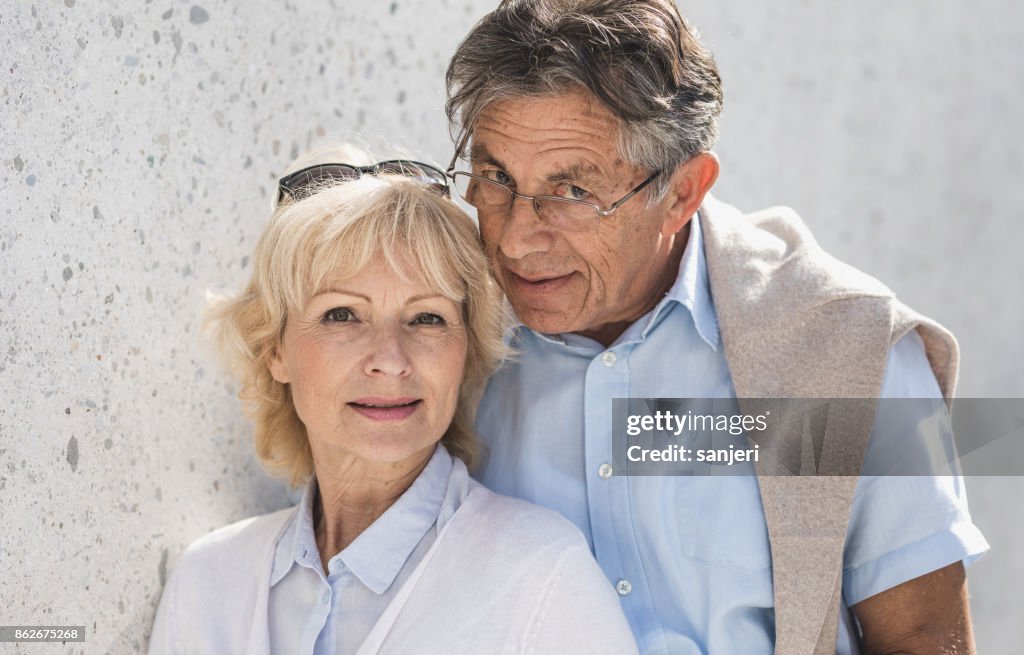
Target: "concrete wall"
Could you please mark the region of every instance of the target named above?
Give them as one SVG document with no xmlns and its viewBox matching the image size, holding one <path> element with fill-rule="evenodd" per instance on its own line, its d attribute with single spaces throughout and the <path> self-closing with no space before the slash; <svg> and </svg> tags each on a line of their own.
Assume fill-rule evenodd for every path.
<svg viewBox="0 0 1024 655">
<path fill-rule="evenodd" d="M 247 257 L 267 216 L 275 180 L 285 163 L 319 136 L 360 132 L 370 141 L 403 145 L 425 159 L 445 164 L 451 151 L 442 112 L 444 67 L 458 40 L 492 3 L 460 1 L 290 2 L 43 0 L 0 5 L 0 191 L 0 385 L 6 398 L 0 406 L 0 624 L 87 624 L 88 642 L 65 652 L 122 653 L 144 650 L 155 603 L 184 545 L 218 525 L 288 505 L 285 489 L 259 472 L 231 384 L 196 333 L 205 289 L 239 289 L 249 272 Z M 746 209 L 788 203 L 802 214 L 828 249 L 885 280 L 913 306 L 952 327 L 963 343 L 963 395 L 1021 396 L 1022 266 L 1013 256 L 1024 238 L 1019 85 L 1024 46 L 1016 33 L 1024 8 L 1008 2 L 818 3 L 703 0 L 683 6 L 717 55 L 727 87 L 718 195 Z M 976 625 L 982 652 L 1003 652 L 1023 637 L 1018 594 L 1024 571 L 1010 556 L 1022 546 L 1021 513 L 1009 500 L 1024 493 L 1021 478 L 969 480 L 973 510 L 995 549 L 971 571 Z"/>
</svg>

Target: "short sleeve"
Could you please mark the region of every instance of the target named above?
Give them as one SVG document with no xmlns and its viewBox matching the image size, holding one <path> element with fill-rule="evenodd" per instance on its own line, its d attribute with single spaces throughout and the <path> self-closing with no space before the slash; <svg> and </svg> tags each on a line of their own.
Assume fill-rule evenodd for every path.
<svg viewBox="0 0 1024 655">
<path fill-rule="evenodd" d="M 858 482 L 852 506 L 844 555 L 843 600 L 850 606 L 888 589 L 958 561 L 970 564 L 988 550 L 989 545 L 971 519 L 962 475 L 863 475 Z M 929 449 L 934 449 L 934 431 L 929 430 L 929 423 L 905 410 L 884 415 L 880 405 L 868 447 L 866 462 L 877 461 L 883 457 L 903 461 L 928 461 Z M 891 348 L 881 392 L 881 398 L 941 398 L 941 392 L 927 360 L 923 343 L 916 331 L 911 331 Z M 953 449 L 952 436 L 948 431 L 943 434 L 943 448 Z"/>
</svg>

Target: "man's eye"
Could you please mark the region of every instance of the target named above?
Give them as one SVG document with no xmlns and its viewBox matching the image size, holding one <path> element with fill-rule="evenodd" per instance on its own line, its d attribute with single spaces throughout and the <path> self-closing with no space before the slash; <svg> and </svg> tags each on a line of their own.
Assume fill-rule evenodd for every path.
<svg viewBox="0 0 1024 655">
<path fill-rule="evenodd" d="M 412 324 L 417 325 L 421 325 L 436 326 L 443 325 L 447 322 L 440 315 L 432 313 L 421 313 L 413 319 Z"/>
<path fill-rule="evenodd" d="M 355 318 L 351 309 L 343 307 L 339 307 L 329 310 L 324 314 L 323 319 L 326 322 L 350 322 Z"/>
<path fill-rule="evenodd" d="M 560 186 L 555 194 L 566 199 L 578 200 L 592 202 L 594 201 L 594 196 L 587 190 L 575 185 L 566 183 Z"/>
<path fill-rule="evenodd" d="M 512 184 L 512 178 L 503 171 L 496 169 L 486 169 L 481 172 L 481 176 L 491 181 L 508 186 Z"/>
</svg>

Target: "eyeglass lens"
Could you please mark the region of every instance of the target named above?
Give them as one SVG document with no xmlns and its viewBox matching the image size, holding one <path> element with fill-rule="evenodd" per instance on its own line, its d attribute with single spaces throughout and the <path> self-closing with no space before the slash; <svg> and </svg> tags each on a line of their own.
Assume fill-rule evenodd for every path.
<svg viewBox="0 0 1024 655">
<path fill-rule="evenodd" d="M 600 219 L 596 208 L 590 204 L 549 196 L 539 196 L 532 199 L 532 204 L 539 217 L 552 226 L 567 230 L 578 230 L 587 229 Z M 453 174 L 454 186 L 459 196 L 469 204 L 481 211 L 506 211 L 511 207 L 514 196 L 511 190 L 505 185 L 461 172 Z"/>
</svg>

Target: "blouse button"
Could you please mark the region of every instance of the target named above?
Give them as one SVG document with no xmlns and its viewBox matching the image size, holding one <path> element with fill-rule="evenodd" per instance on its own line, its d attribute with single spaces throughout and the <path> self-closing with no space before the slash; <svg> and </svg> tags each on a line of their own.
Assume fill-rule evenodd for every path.
<svg viewBox="0 0 1024 655">
<path fill-rule="evenodd" d="M 621 596 L 626 596 L 630 594 L 632 590 L 632 585 L 628 580 L 624 579 L 620 579 L 616 584 L 616 589 L 617 593 Z"/>
</svg>

